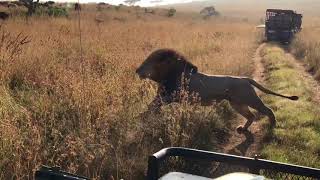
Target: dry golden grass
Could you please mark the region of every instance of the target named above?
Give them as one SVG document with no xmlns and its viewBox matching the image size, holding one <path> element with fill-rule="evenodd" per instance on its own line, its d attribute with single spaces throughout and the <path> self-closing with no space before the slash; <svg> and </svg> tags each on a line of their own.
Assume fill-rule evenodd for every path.
<svg viewBox="0 0 320 180">
<path fill-rule="evenodd" d="M 104 10 L 100 12 L 86 9 L 82 11 L 81 25 L 83 57 L 80 56 L 79 31 L 75 12 L 71 12 L 69 18 L 34 17 L 25 22 L 24 18 L 13 18 L 0 27 L 0 36 L 5 36 L 0 42 L 1 85 L 0 83 L 0 179 L 33 179 L 33 173 L 42 164 L 61 166 L 65 170 L 98 179 L 105 179 L 111 176 L 117 179 L 142 179 L 146 171 L 147 155 L 167 146 L 182 146 L 219 151 L 219 145 L 226 135 L 225 130 L 231 118 L 230 109 L 224 104 L 212 107 L 191 106 L 186 103 L 164 106 L 160 114 L 149 113 L 147 117 L 140 116 L 156 93 L 156 85 L 149 81 L 141 81 L 135 74 L 135 69 L 149 53 L 158 48 L 173 48 L 185 54 L 204 73 L 242 75 L 250 76 L 253 70 L 252 54 L 257 44 L 256 32 L 253 25 L 242 22 L 229 22 L 218 19 L 205 21 L 180 15 L 176 19 L 163 16 L 111 10 Z M 31 43 L 8 46 L 21 31 L 23 35 L 17 39 L 27 36 Z M 19 52 L 12 54 L 13 48 L 22 48 Z"/>
<path fill-rule="evenodd" d="M 314 74 L 316 79 L 320 80 L 320 39 L 319 35 L 320 31 L 320 19 L 318 18 L 308 18 L 304 24 L 302 32 L 299 34 L 292 44 L 291 47 L 292 52 L 299 58 L 304 60 L 305 63 L 309 66 L 310 72 Z"/>
</svg>

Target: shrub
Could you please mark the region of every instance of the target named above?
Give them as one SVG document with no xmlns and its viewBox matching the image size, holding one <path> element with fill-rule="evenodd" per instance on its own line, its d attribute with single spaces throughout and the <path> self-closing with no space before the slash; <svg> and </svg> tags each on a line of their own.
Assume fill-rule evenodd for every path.
<svg viewBox="0 0 320 180">
<path fill-rule="evenodd" d="M 68 13 L 66 9 L 65 8 L 57 7 L 49 7 L 48 11 L 48 15 L 51 16 L 56 17 L 60 17 L 65 16 L 63 17 L 68 17 Z"/>
<path fill-rule="evenodd" d="M 171 7 L 168 11 L 168 12 L 167 16 L 170 17 L 174 16 L 176 13 L 176 9 L 172 8 Z"/>
<path fill-rule="evenodd" d="M 205 19 L 206 19 L 212 16 L 220 16 L 220 13 L 216 10 L 214 6 L 208 6 L 210 7 L 206 7 L 201 10 L 200 13 L 203 17 Z"/>
<path fill-rule="evenodd" d="M 120 10 L 121 6 L 122 5 L 117 5 L 119 6 L 115 6 L 115 10 L 118 11 Z"/>
<path fill-rule="evenodd" d="M 35 10 L 35 13 L 32 15 L 41 16 L 47 16 L 48 14 L 48 9 L 46 7 L 42 6 L 38 6 Z"/>
</svg>

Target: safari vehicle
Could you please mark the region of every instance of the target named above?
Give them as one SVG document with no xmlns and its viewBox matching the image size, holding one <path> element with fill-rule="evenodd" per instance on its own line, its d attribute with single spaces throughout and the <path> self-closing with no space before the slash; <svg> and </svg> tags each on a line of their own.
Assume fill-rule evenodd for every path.
<svg viewBox="0 0 320 180">
<path fill-rule="evenodd" d="M 320 169 L 313 168 L 293 165 L 260 159 L 257 157 L 253 158 L 231 155 L 220 153 L 184 148 L 172 147 L 163 149 L 149 157 L 148 163 L 147 180 L 155 180 L 159 179 L 164 180 L 211 180 L 212 177 L 218 180 L 235 180 L 233 179 L 250 180 L 278 179 L 295 180 L 297 179 L 302 180 L 313 180 L 320 179 Z M 36 171 L 35 176 L 35 180 L 89 180 L 89 178 L 83 177 L 60 170 L 60 168 L 43 166 L 40 170 Z M 201 176 L 204 174 L 211 178 Z"/>
<path fill-rule="evenodd" d="M 209 178 L 201 176 L 204 174 L 211 178 L 215 178 L 217 180 L 233 180 L 235 179 L 248 180 L 281 179 L 290 180 L 297 180 L 295 179 L 304 180 L 304 179 L 311 180 L 320 179 L 320 169 L 305 167 L 271 161 L 257 158 L 259 157 L 251 158 L 245 157 L 213 152 L 184 148 L 174 148 L 169 148 L 163 149 L 149 157 L 148 166 L 148 180 L 157 180 L 155 179 L 167 180 L 171 179 L 178 180 L 210 180 Z M 191 171 L 194 174 L 190 174 Z"/>
<path fill-rule="evenodd" d="M 296 11 L 290 10 L 272 9 L 268 9 L 266 10 L 265 31 L 265 35 L 268 41 L 272 41 L 289 42 L 291 41 L 295 34 L 301 30 L 302 19 L 302 15 L 295 12 Z"/>
</svg>

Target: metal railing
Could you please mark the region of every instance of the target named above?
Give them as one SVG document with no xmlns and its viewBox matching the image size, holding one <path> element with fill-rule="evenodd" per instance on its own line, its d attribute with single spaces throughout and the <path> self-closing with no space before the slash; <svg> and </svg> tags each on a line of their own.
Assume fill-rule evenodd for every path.
<svg viewBox="0 0 320 180">
<path fill-rule="evenodd" d="M 53 167 L 43 166 L 38 170 L 36 171 L 35 176 L 35 180 L 89 180 L 89 178 L 81 176 L 63 171 L 58 167 Z"/>
<path fill-rule="evenodd" d="M 172 147 L 163 149 L 153 155 L 149 156 L 148 165 L 147 180 L 157 180 L 160 176 L 160 172 L 161 166 L 166 166 L 163 162 L 170 157 L 186 159 L 193 159 L 204 160 L 214 162 L 219 166 L 223 165 L 223 168 L 216 168 L 216 171 L 222 171 L 230 173 L 233 170 L 227 171 L 225 170 L 229 168 L 227 167 L 236 166 L 246 167 L 234 169 L 234 172 L 241 171 L 245 171 L 254 174 L 262 175 L 268 178 L 275 179 L 309 179 L 311 180 L 316 179 L 320 179 L 320 169 L 313 168 L 282 163 L 262 159 L 245 157 L 220 153 L 199 150 L 184 148 Z M 170 170 L 170 168 L 166 168 L 167 174 Z M 217 173 L 216 174 L 223 175 L 223 172 Z"/>
</svg>

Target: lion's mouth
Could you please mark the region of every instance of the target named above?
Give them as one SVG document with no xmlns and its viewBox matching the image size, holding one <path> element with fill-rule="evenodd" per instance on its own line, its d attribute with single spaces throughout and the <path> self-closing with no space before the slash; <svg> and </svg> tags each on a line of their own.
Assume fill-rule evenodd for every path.
<svg viewBox="0 0 320 180">
<path fill-rule="evenodd" d="M 139 75 L 139 78 L 142 80 L 147 78 L 143 75 Z"/>
<path fill-rule="evenodd" d="M 139 67 L 136 71 L 136 72 L 138 75 L 140 79 L 145 79 L 150 77 L 151 75 L 151 73 L 145 72 L 140 68 Z"/>
<path fill-rule="evenodd" d="M 146 79 L 147 78 L 147 74 L 139 72 L 138 70 L 137 72 L 136 72 L 140 79 Z"/>
<path fill-rule="evenodd" d="M 151 76 L 149 75 L 151 74 L 138 74 L 140 79 L 145 79 Z"/>
</svg>

